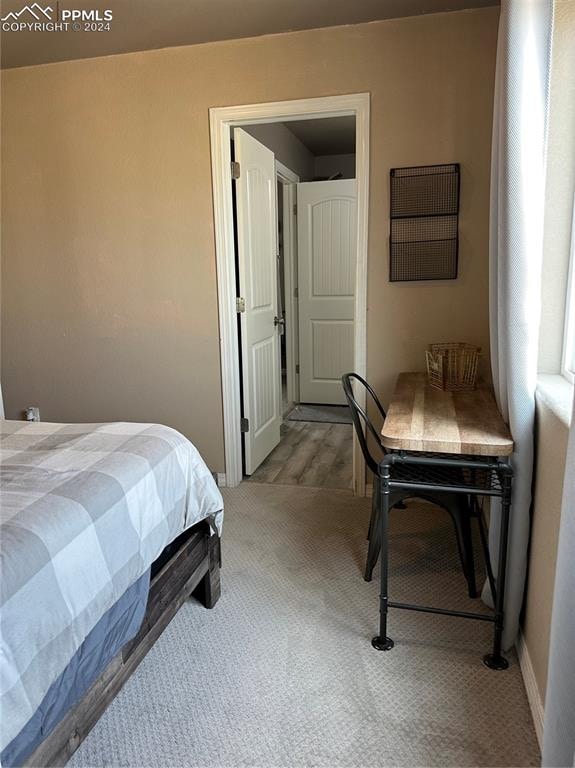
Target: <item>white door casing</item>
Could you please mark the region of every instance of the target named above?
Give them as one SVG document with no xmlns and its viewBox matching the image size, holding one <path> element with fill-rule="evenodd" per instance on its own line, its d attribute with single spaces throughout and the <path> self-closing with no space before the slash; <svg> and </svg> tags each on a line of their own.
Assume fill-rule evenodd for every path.
<svg viewBox="0 0 575 768">
<path fill-rule="evenodd" d="M 367 288 L 367 272 L 370 169 L 370 93 L 352 93 L 341 95 L 210 108 L 209 113 L 217 276 L 224 432 L 225 472 L 218 475 L 220 484 L 233 487 L 242 481 L 242 437 L 240 427 L 241 387 L 239 365 L 239 345 L 236 307 L 237 285 L 234 213 L 231 179 L 231 140 L 234 127 L 259 123 L 284 122 L 288 120 L 319 119 L 352 115 L 356 119 L 356 170 L 358 214 L 355 313 L 355 350 L 354 370 L 362 376 L 366 376 Z M 365 496 L 365 464 L 358 439 L 354 436 L 353 458 L 354 464 L 354 493 Z M 365 406 L 365 393 L 361 390 L 356 393 L 361 406 Z"/>
<path fill-rule="evenodd" d="M 298 244 L 300 400 L 307 403 L 346 404 L 340 377 L 354 368 L 354 325 L 357 252 L 357 195 L 355 179 L 298 183 Z"/>
<path fill-rule="evenodd" d="M 246 474 L 250 475 L 279 443 L 281 422 L 279 332 L 274 322 L 278 312 L 277 281 L 276 178 L 274 153 L 241 129 L 234 128 L 234 156 L 240 167 L 240 175 L 236 182 L 237 235 L 238 239 L 238 268 L 240 296 L 245 300 L 245 310 L 240 315 L 240 323 L 243 399 L 243 413 L 249 424 L 244 444 Z"/>
<path fill-rule="evenodd" d="M 287 382 L 287 403 L 299 403 L 299 375 L 297 368 L 299 362 L 298 347 L 297 274 L 297 222 L 296 215 L 297 185 L 299 177 L 276 159 L 276 172 L 278 180 L 283 185 L 283 239 L 284 273 L 284 304 L 285 322 Z"/>
</svg>

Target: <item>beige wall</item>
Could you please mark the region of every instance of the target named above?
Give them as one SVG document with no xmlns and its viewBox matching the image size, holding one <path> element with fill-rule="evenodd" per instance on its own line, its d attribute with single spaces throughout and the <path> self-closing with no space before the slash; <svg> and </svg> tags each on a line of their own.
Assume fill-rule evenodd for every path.
<svg viewBox="0 0 575 768">
<path fill-rule="evenodd" d="M 274 152 L 276 160 L 282 163 L 300 177 L 301 182 L 311 179 L 314 173 L 314 156 L 300 140 L 282 123 L 272 123 L 247 126 L 243 127 L 248 133 Z"/>
<path fill-rule="evenodd" d="M 328 177 L 334 174 L 342 173 L 342 178 L 355 178 L 356 170 L 356 155 L 353 153 L 349 154 L 329 155 L 319 156 L 315 158 L 315 176 L 320 177 Z"/>
<path fill-rule="evenodd" d="M 368 376 L 387 400 L 397 371 L 422 368 L 424 347 L 430 342 L 462 339 L 488 348 L 488 209 L 491 121 L 498 9 L 489 9 L 427 16 L 12 70 L 2 73 L 3 227 L 2 375 L 8 417 L 16 417 L 25 405 L 40 405 L 45 420 L 134 420 L 166 422 L 180 429 L 197 444 L 213 470 L 224 470 L 213 219 L 209 151 L 208 107 L 366 91 L 371 92 L 371 180 L 368 289 Z M 453 282 L 390 284 L 387 279 L 389 167 L 454 161 L 462 163 L 460 277 Z"/>
<path fill-rule="evenodd" d="M 523 632 L 541 700 L 544 702 L 546 689 L 551 619 L 562 496 L 569 428 L 567 422 L 560 417 L 539 394 L 537 401 L 537 451 L 530 553 Z"/>
</svg>

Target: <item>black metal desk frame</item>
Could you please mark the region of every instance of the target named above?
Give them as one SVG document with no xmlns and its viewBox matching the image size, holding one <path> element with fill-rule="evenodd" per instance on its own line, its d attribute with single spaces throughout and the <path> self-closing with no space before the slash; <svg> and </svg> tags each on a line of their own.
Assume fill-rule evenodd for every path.
<svg viewBox="0 0 575 768">
<path fill-rule="evenodd" d="M 503 460 L 489 457 L 461 457 L 422 453 L 418 454 L 401 452 L 386 454 L 379 466 L 381 516 L 381 565 L 380 620 L 379 634 L 371 640 L 373 647 L 383 651 L 392 650 L 394 643 L 387 633 L 388 608 L 403 609 L 492 622 L 494 626 L 494 636 L 492 652 L 485 655 L 483 661 L 487 667 L 497 670 L 507 669 L 508 663 L 502 654 L 501 642 L 504 625 L 504 604 L 509 522 L 513 473 L 511 466 Z M 500 540 L 499 544 L 497 578 L 495 579 L 489 558 L 485 562 L 495 606 L 494 614 L 483 614 L 389 601 L 388 594 L 389 541 L 388 537 L 390 508 L 401 499 L 417 496 L 417 491 L 439 491 L 469 495 L 470 503 L 477 503 L 477 498 L 482 496 L 501 497 Z"/>
</svg>

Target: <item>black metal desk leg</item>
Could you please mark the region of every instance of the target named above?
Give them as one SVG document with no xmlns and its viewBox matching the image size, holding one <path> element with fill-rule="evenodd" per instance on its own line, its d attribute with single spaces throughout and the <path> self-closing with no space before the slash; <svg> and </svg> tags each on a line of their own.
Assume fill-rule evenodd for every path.
<svg viewBox="0 0 575 768">
<path fill-rule="evenodd" d="M 394 645 L 393 640 L 387 636 L 388 589 L 388 554 L 389 544 L 388 537 L 390 494 L 390 466 L 384 461 L 381 466 L 380 485 L 380 497 L 381 501 L 380 520 L 381 542 L 381 576 L 380 599 L 380 622 L 379 635 L 372 638 L 372 645 L 376 650 L 386 651 L 392 649 Z"/>
<path fill-rule="evenodd" d="M 497 591 L 495 607 L 495 625 L 493 649 L 492 653 L 485 655 L 484 660 L 485 665 L 494 670 L 504 670 L 508 668 L 508 662 L 501 654 L 502 635 L 504 624 L 504 606 L 508 540 L 511 498 L 512 482 L 511 469 L 509 473 L 504 476 L 503 487 L 498 560 L 497 585 Z"/>
</svg>

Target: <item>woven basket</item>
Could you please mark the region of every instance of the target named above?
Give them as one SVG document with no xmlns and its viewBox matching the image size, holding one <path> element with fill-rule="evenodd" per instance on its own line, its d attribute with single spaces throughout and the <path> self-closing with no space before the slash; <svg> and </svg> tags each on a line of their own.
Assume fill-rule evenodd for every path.
<svg viewBox="0 0 575 768">
<path fill-rule="evenodd" d="M 446 343 L 442 344 L 432 344 L 426 354 L 428 378 L 431 386 L 442 390 L 449 391 L 475 390 L 476 384 L 478 361 L 481 348 L 465 343 Z"/>
</svg>

